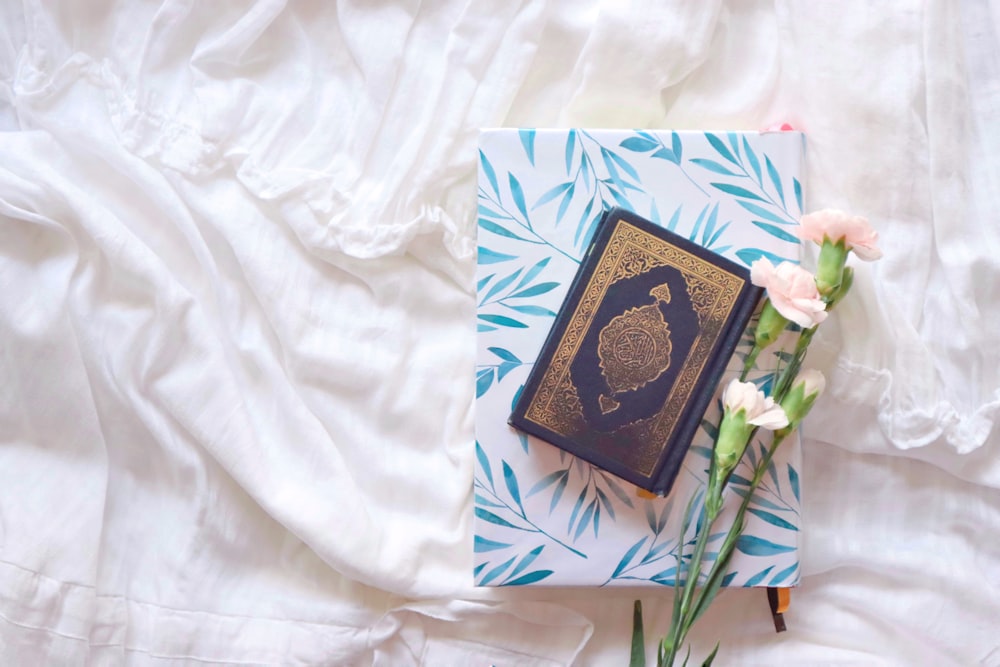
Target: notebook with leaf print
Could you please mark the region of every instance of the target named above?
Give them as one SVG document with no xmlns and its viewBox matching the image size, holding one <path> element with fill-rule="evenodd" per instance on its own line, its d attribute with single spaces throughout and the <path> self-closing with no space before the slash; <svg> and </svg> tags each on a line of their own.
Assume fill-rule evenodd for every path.
<svg viewBox="0 0 1000 667">
<path fill-rule="evenodd" d="M 634 485 L 545 442 L 518 431 L 507 423 L 605 211 L 619 206 L 746 268 L 757 258 L 799 261 L 799 240 L 791 233 L 801 213 L 804 136 L 796 132 L 687 132 L 623 130 L 559 130 L 507 129 L 484 131 L 480 137 L 478 189 L 477 339 L 474 502 L 474 579 L 481 586 L 516 585 L 583 586 L 626 585 L 672 586 L 677 573 L 677 551 L 693 541 L 695 526 L 683 538 L 678 534 L 687 499 L 704 488 L 719 405 L 713 400 L 696 433 L 669 496 L 644 498 Z M 724 586 L 789 586 L 797 584 L 800 515 L 799 446 L 797 438 L 783 444 L 748 509 L 748 520 Z M 782 352 L 778 350 L 761 358 L 751 379 L 766 386 Z M 722 380 L 737 374 L 750 343 L 745 335 Z M 737 469 L 731 484 L 736 495 L 748 488 L 746 469 Z M 729 499 L 716 539 L 720 541 L 739 500 Z M 752 464 L 761 453 L 764 444 L 753 440 L 746 454 Z"/>
</svg>

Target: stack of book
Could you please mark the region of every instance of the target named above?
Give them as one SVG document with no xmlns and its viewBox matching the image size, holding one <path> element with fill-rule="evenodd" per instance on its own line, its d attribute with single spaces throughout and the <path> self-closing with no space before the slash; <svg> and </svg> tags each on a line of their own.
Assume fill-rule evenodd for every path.
<svg viewBox="0 0 1000 667">
<path fill-rule="evenodd" d="M 687 500 L 705 486 L 722 383 L 738 373 L 750 342 L 742 332 L 760 292 L 747 281 L 747 268 L 756 258 L 799 261 L 799 241 L 791 232 L 801 215 L 804 137 L 798 132 L 728 133 L 609 130 L 509 130 L 484 131 L 479 141 L 478 218 L 475 521 L 475 582 L 481 586 L 515 585 L 587 586 L 624 585 L 672 586 L 677 575 L 677 555 L 695 535 L 678 535 Z M 750 505 L 747 524 L 724 586 L 792 586 L 797 584 L 800 504 L 798 440 L 783 444 Z M 781 351 L 761 357 L 752 379 L 766 385 Z M 736 494 L 748 487 L 746 469 L 737 469 L 731 484 Z M 765 445 L 752 441 L 746 456 L 754 462 Z M 729 528 L 724 514 L 716 540 Z"/>
</svg>

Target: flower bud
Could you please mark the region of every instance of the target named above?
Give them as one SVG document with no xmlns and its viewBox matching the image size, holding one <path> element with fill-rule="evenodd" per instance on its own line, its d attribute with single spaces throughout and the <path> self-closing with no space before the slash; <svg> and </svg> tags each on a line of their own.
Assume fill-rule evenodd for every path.
<svg viewBox="0 0 1000 667">
<path fill-rule="evenodd" d="M 790 390 L 782 402 L 781 406 L 790 422 L 786 428 L 790 431 L 794 429 L 808 413 L 819 396 L 825 390 L 825 379 L 822 373 L 814 369 L 805 369 L 797 376 Z"/>
</svg>

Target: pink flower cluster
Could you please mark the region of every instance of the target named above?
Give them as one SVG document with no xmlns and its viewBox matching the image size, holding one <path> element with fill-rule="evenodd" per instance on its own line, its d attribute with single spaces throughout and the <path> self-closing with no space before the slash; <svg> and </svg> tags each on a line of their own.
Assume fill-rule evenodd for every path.
<svg viewBox="0 0 1000 667">
<path fill-rule="evenodd" d="M 844 240 L 847 250 L 852 250 L 863 261 L 873 261 L 882 257 L 882 252 L 878 247 L 878 234 L 870 225 L 866 217 L 851 215 L 841 210 L 826 209 L 803 215 L 796 233 L 801 240 L 810 240 L 821 246 L 825 239 L 835 243 Z"/>
<path fill-rule="evenodd" d="M 785 318 L 804 328 L 810 328 L 824 321 L 827 316 L 826 305 L 819 294 L 813 274 L 790 262 L 780 262 L 776 268 L 766 257 L 753 262 L 751 269 L 751 280 L 753 284 L 765 288 L 768 296 L 776 310 Z"/>
</svg>

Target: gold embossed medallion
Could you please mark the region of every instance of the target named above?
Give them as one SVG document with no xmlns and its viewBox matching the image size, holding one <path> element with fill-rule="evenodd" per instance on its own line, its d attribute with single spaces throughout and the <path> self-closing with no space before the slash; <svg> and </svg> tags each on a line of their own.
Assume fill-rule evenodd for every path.
<svg viewBox="0 0 1000 667">
<path fill-rule="evenodd" d="M 664 284 L 651 289 L 650 294 L 655 300 L 653 304 L 630 309 L 612 319 L 599 333 L 598 355 L 602 374 L 612 394 L 634 391 L 655 380 L 669 368 L 671 348 L 669 327 L 659 307 L 660 302 L 669 303 L 671 297 L 668 285 Z M 608 414 L 621 406 L 613 396 L 600 395 L 599 402 L 602 412 Z"/>
</svg>

